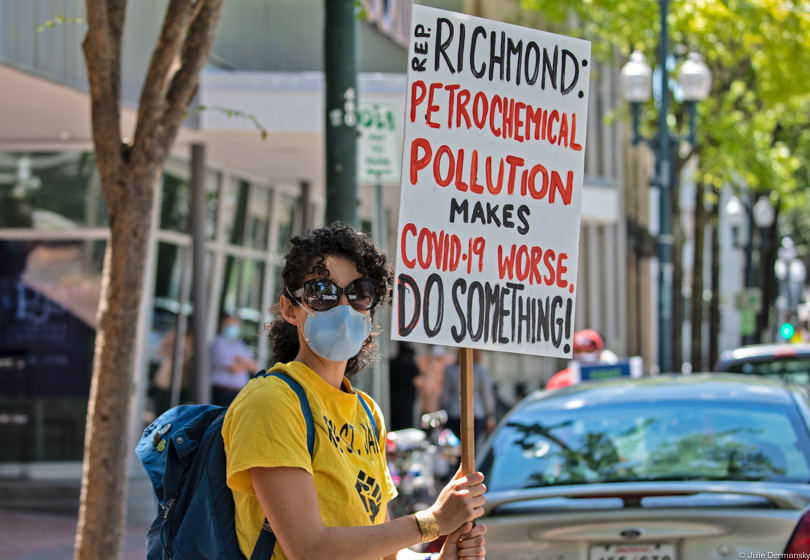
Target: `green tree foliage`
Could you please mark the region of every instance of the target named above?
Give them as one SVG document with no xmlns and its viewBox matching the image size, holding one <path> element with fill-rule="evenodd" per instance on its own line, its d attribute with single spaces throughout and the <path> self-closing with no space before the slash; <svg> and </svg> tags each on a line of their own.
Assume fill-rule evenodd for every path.
<svg viewBox="0 0 810 560">
<path fill-rule="evenodd" d="M 698 149 L 700 153 L 700 167 L 697 179 L 718 187 L 725 183 L 737 186 L 744 184 L 754 192 L 771 192 L 791 207 L 799 205 L 810 178 L 806 169 L 810 155 L 807 127 L 810 96 L 810 24 L 810 7 L 803 0 L 674 0 L 669 3 L 668 17 L 672 62 L 692 51 L 701 53 L 713 74 L 713 87 L 709 99 L 699 104 Z M 522 7 L 539 13 L 560 31 L 591 40 L 594 56 L 601 61 L 615 62 L 616 51 L 626 58 L 633 49 L 643 51 L 651 65 L 655 65 L 660 25 L 660 4 L 654 0 L 521 0 Z M 674 129 L 683 123 L 683 115 L 676 112 L 669 118 Z M 646 116 L 651 119 L 656 112 L 651 102 Z M 675 103 L 673 111 L 684 110 Z"/>
</svg>

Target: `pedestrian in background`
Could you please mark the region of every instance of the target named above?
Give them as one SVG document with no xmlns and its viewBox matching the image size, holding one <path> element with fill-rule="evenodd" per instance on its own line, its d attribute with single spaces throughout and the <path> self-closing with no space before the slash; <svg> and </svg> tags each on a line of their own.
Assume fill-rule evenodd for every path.
<svg viewBox="0 0 810 560">
<path fill-rule="evenodd" d="M 211 347 L 211 366 L 212 400 L 213 404 L 221 406 L 228 406 L 240 391 L 257 371 L 257 363 L 251 350 L 243 341 L 241 337 L 241 326 L 236 316 L 224 312 L 220 317 L 219 332 Z"/>
<path fill-rule="evenodd" d="M 435 412 L 441 408 L 441 398 L 445 368 L 454 361 L 451 355 L 445 352 L 443 346 L 435 345 L 430 347 L 429 351 L 420 355 L 416 359 L 420 374 L 416 381 L 416 385 L 419 395 L 420 416 L 424 414 Z"/>
<path fill-rule="evenodd" d="M 496 403 L 493 383 L 489 371 L 481 362 L 482 358 L 482 351 L 478 349 L 473 349 L 474 421 L 475 438 L 477 443 L 487 433 L 494 429 L 496 421 L 495 415 Z M 447 427 L 461 438 L 460 367 L 458 362 L 445 367 L 443 387 L 441 398 L 441 407 L 448 413 L 448 420 Z"/>
<path fill-rule="evenodd" d="M 391 413 L 390 422 L 391 430 L 399 430 L 415 427 L 416 403 L 416 379 L 420 373 L 415 361 L 415 352 L 411 344 L 406 341 L 399 341 L 398 346 L 398 355 L 391 360 L 389 366 L 390 388 L 390 409 Z"/>
<path fill-rule="evenodd" d="M 282 265 L 280 301 L 272 310 L 276 318 L 268 329 L 276 365 L 270 370 L 286 374 L 301 385 L 312 412 L 315 437 L 312 456 L 308 450 L 306 426 L 297 394 L 282 380 L 272 376 L 252 378 L 227 411 L 222 430 L 227 458 L 228 485 L 233 491 L 239 542 L 242 553 L 249 559 L 265 524 L 278 538 L 272 555 L 274 560 L 289 558 L 330 558 L 423 560 L 426 556 L 404 548 L 449 535 L 435 560 L 484 557 L 484 525 L 471 523 L 483 514 L 483 474 L 458 475 L 444 488 L 431 508 L 391 521 L 386 504 L 397 495 L 385 459 L 385 422 L 378 405 L 366 394 L 353 388 L 351 378 L 373 362 L 377 333 L 371 329 L 375 306 L 386 299 L 393 283 L 393 273 L 382 250 L 370 238 L 352 227 L 336 225 L 308 231 L 293 237 Z"/>
</svg>

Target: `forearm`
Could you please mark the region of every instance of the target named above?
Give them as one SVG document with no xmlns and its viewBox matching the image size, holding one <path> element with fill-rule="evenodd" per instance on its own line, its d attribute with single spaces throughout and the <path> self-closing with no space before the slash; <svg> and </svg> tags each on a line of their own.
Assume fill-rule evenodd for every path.
<svg viewBox="0 0 810 560">
<path fill-rule="evenodd" d="M 290 560 L 297 560 L 307 558 L 329 558 L 333 560 L 377 560 L 381 558 L 394 558 L 398 560 L 422 560 L 427 554 L 419 554 L 406 549 L 420 542 L 420 532 L 413 516 L 408 516 L 378 525 L 355 527 L 323 527 L 313 530 L 310 538 L 302 538 L 300 534 L 292 536 L 295 543 L 285 547 L 282 537 L 278 534 L 283 549 Z"/>
</svg>

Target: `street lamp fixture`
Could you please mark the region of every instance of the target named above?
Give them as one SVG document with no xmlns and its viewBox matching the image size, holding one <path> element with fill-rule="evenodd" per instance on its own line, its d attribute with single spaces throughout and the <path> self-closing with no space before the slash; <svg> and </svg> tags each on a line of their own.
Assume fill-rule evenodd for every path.
<svg viewBox="0 0 810 560">
<path fill-rule="evenodd" d="M 671 186 L 675 179 L 673 162 L 677 148 L 684 139 L 694 145 L 696 138 L 696 102 L 707 99 L 711 88 L 711 73 L 698 54 L 690 54 L 681 66 L 678 77 L 679 89 L 689 114 L 689 133 L 686 138 L 673 134 L 668 125 L 667 118 L 669 111 L 669 84 L 667 67 L 668 51 L 668 0 L 660 0 L 660 18 L 661 32 L 659 37 L 658 74 L 661 95 L 658 116 L 658 127 L 656 137 L 649 139 L 643 138 L 639 131 L 641 104 L 650 101 L 653 72 L 642 53 L 638 51 L 633 52 L 621 72 L 621 85 L 624 98 L 631 105 L 633 128 L 632 142 L 635 146 L 644 139 L 654 151 L 656 158 L 654 186 L 660 189 L 659 203 L 658 272 L 658 365 L 661 372 L 673 371 L 672 354 L 672 307 L 673 275 L 672 252 L 673 239 L 670 210 Z"/>
</svg>

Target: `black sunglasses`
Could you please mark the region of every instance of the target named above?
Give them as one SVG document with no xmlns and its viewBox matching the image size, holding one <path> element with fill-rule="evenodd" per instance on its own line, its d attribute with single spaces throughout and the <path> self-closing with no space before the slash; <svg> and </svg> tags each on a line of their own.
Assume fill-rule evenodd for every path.
<svg viewBox="0 0 810 560">
<path fill-rule="evenodd" d="M 364 311 L 372 309 L 380 300 L 379 282 L 371 278 L 358 278 L 351 282 L 344 288 L 339 287 L 335 282 L 327 278 L 315 278 L 304 282 L 303 287 L 295 291 L 293 295 L 312 309 L 316 311 L 323 311 L 333 308 L 338 304 L 341 294 L 345 294 L 350 305 L 358 311 Z"/>
</svg>

